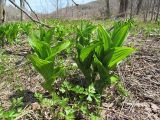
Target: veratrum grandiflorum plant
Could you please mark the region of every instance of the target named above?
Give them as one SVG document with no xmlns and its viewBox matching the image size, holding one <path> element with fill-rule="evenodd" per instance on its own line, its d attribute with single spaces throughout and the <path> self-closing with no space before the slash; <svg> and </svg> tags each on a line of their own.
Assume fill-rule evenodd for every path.
<svg viewBox="0 0 160 120">
<path fill-rule="evenodd" d="M 96 90 L 101 93 L 106 86 L 107 85 L 111 85 L 116 84 L 119 82 L 120 78 L 116 75 L 114 75 L 111 71 L 115 69 L 120 62 L 125 59 L 135 51 L 133 48 L 123 46 L 123 44 L 128 34 L 131 27 L 131 23 L 129 20 L 128 22 L 116 23 L 112 32 L 105 29 L 102 25 L 98 25 L 97 30 L 95 30 L 95 26 L 89 23 L 82 23 L 81 27 L 77 29 L 77 37 L 76 50 L 77 48 L 76 62 L 79 68 L 85 76 L 85 80 L 83 82 L 85 86 L 89 86 L 90 84 L 94 83 Z M 98 35 L 97 36 L 96 38 L 91 37 L 93 36 L 93 32 Z M 97 76 L 99 76 L 99 79 L 97 79 Z M 117 85 L 120 86 L 122 85 Z"/>
<path fill-rule="evenodd" d="M 52 92 L 52 86 L 54 83 L 56 79 L 56 78 L 61 76 L 64 70 L 64 67 L 62 66 L 56 66 L 55 63 L 55 59 L 58 54 L 64 50 L 70 45 L 70 41 L 65 40 L 67 41 L 60 42 L 53 47 L 51 46 L 51 37 L 48 37 L 53 32 L 47 31 L 50 32 L 39 36 L 33 34 L 29 40 L 29 42 L 31 46 L 34 51 L 34 53 L 28 56 L 36 70 L 44 77 L 45 81 L 43 84 L 43 87 L 50 92 Z M 41 34 L 43 33 L 42 31 Z M 48 36 L 45 36 L 46 35 Z"/>
</svg>

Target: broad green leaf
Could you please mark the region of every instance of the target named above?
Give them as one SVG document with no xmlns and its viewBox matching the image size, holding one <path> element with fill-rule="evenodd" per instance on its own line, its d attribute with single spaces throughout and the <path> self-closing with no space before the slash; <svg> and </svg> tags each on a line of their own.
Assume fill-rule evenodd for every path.
<svg viewBox="0 0 160 120">
<path fill-rule="evenodd" d="M 88 59 L 89 55 L 94 51 L 96 47 L 100 45 L 101 42 L 97 42 L 95 43 L 90 45 L 83 49 L 82 50 L 80 54 L 80 61 L 83 62 Z"/>
<path fill-rule="evenodd" d="M 129 32 L 130 26 L 130 24 L 126 24 L 124 25 L 117 29 L 119 30 L 112 35 L 113 46 L 116 47 L 120 47 L 122 45 L 126 38 Z"/>
<path fill-rule="evenodd" d="M 90 56 L 88 60 L 87 58 L 87 61 L 83 63 L 78 60 L 80 59 L 75 59 L 76 64 L 77 62 L 78 67 L 83 73 L 85 77 L 86 80 L 87 78 L 88 82 L 91 80 L 91 73 L 92 71 L 90 67 L 91 66 L 92 58 L 93 60 L 92 55 L 91 58 Z"/>
<path fill-rule="evenodd" d="M 61 75 L 64 74 L 64 69 L 60 67 L 56 67 L 58 68 L 54 68 L 51 74 L 50 78 L 44 80 L 46 81 L 43 83 L 43 87 L 48 90 L 51 91 L 52 91 L 52 85 L 57 77 L 63 76 Z"/>
<path fill-rule="evenodd" d="M 79 43 L 76 43 L 76 47 L 78 54 L 79 56 L 81 51 L 84 47 Z"/>
<path fill-rule="evenodd" d="M 41 41 L 43 41 L 49 44 L 50 44 L 52 39 L 53 33 L 53 29 L 49 29 L 48 31 L 43 28 L 40 28 L 40 37 Z"/>
<path fill-rule="evenodd" d="M 68 47 L 70 46 L 70 41 L 68 40 L 61 42 L 54 47 L 53 46 L 52 51 L 51 55 L 45 60 L 52 60 L 55 56 L 56 55 L 64 50 Z"/>
<path fill-rule="evenodd" d="M 99 24 L 98 31 L 98 39 L 103 42 L 104 52 L 107 52 L 108 50 L 108 48 L 109 50 L 112 43 L 110 34 L 100 25 Z"/>
<path fill-rule="evenodd" d="M 49 30 L 48 30 L 45 37 L 45 41 L 49 44 L 51 44 L 51 42 L 53 34 L 53 30 L 51 29 Z"/>
<path fill-rule="evenodd" d="M 96 47 L 95 51 L 96 55 L 98 58 L 98 59 L 102 60 L 100 59 L 103 59 L 104 54 L 105 56 L 104 52 L 104 48 L 101 44 L 101 46 Z"/>
<path fill-rule="evenodd" d="M 30 55 L 28 56 L 36 70 L 47 80 L 51 78 L 53 75 L 54 70 L 53 66 L 53 62 L 45 60 L 40 59 L 37 55 L 33 54 L 34 55 Z"/>
<path fill-rule="evenodd" d="M 107 68 L 112 68 L 113 67 L 124 59 L 135 51 L 133 48 L 125 47 L 117 47 L 113 49 L 112 49 L 108 55 L 106 55 L 106 57 L 104 59 L 104 63 Z"/>
<path fill-rule="evenodd" d="M 91 23 L 82 21 L 81 24 L 81 26 L 78 26 L 77 29 L 77 38 L 79 43 L 83 46 L 87 46 L 91 41 L 91 36 L 93 32 L 96 27 L 93 25 Z"/>
<path fill-rule="evenodd" d="M 106 77 L 108 74 L 107 75 L 108 71 L 103 65 L 102 62 L 98 59 L 96 55 L 94 55 L 94 65 L 96 65 L 98 69 L 98 70 L 101 75 L 102 76 Z"/>
<path fill-rule="evenodd" d="M 101 91 L 102 93 L 103 88 L 107 85 L 112 85 L 117 83 L 119 79 L 117 76 L 113 76 L 112 74 L 112 77 L 109 73 L 109 72 L 98 59 L 95 55 L 94 58 L 94 64 L 97 66 L 100 77 L 100 80 L 95 81 L 96 84 L 95 84 L 99 90 L 99 93 Z"/>
<path fill-rule="evenodd" d="M 29 38 L 29 43 L 33 49 L 40 58 L 45 59 L 49 56 L 50 56 L 51 52 L 50 46 L 46 43 L 42 41 L 38 40 L 34 37 L 33 36 L 30 40 Z"/>
</svg>

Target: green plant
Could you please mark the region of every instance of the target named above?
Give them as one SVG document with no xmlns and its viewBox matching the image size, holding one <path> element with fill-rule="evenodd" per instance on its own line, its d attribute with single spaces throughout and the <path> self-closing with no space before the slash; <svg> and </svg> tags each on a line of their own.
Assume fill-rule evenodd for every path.
<svg viewBox="0 0 160 120">
<path fill-rule="evenodd" d="M 32 32 L 30 32 L 32 28 L 32 24 L 30 23 L 21 23 L 20 26 L 22 30 L 22 34 L 23 33 L 27 35 L 28 35 Z"/>
<path fill-rule="evenodd" d="M 0 43 L 3 47 L 5 43 L 7 43 L 12 44 L 15 40 L 16 42 L 16 40 L 18 36 L 20 27 L 18 23 L 17 24 L 15 23 L 16 24 L 11 23 L 13 24 L 7 24 L 0 26 Z"/>
<path fill-rule="evenodd" d="M 93 40 L 91 38 L 92 34 L 95 29 L 95 26 L 90 23 L 86 22 L 81 22 L 81 26 L 77 28 L 77 39 L 76 37 L 77 41 L 76 44 L 77 54 L 75 60 L 78 66 L 83 73 L 85 77 L 86 81 L 83 81 L 85 85 L 86 84 L 88 87 L 92 82 L 92 70 L 91 66 L 92 62 L 93 58 L 92 60 L 94 54 L 94 50 L 99 44 L 100 46 L 100 42 L 93 42 Z"/>
<path fill-rule="evenodd" d="M 100 112 L 99 109 L 100 104 L 101 100 L 101 95 L 97 93 L 95 89 L 94 84 L 92 84 L 86 88 L 83 87 L 78 85 L 73 84 L 67 81 L 64 81 L 61 86 L 60 88 L 60 92 L 61 92 L 64 94 L 62 95 L 66 97 L 70 100 L 68 101 L 72 101 L 71 103 L 73 104 L 72 107 L 73 110 L 77 113 L 77 112 L 83 115 L 87 118 L 91 118 L 91 114 L 98 116 Z M 92 108 L 91 110 L 91 105 L 92 107 Z M 92 110 L 93 109 L 94 109 L 94 111 Z M 96 107 L 93 107 L 94 106 Z"/>
<path fill-rule="evenodd" d="M 87 39 L 81 39 L 81 36 L 79 36 L 79 32 L 78 30 L 77 35 L 78 39 L 76 48 L 77 50 L 77 54 L 76 61 L 78 66 L 81 70 L 83 73 L 85 77 L 85 81 L 84 83 L 88 86 L 93 83 L 94 83 L 95 87 L 96 87 L 96 91 L 101 93 L 106 86 L 107 85 L 117 84 L 119 80 L 119 77 L 113 74 L 111 71 L 115 69 L 118 63 L 120 62 L 132 53 L 134 52 L 134 48 L 122 47 L 123 43 L 127 36 L 131 26 L 131 22 L 127 22 L 123 23 L 119 23 L 114 26 L 114 31 L 110 32 L 106 30 L 100 25 L 98 26 L 97 33 L 97 38 L 92 43 L 90 37 L 86 40 Z M 81 31 L 82 34 L 86 29 L 83 29 Z M 97 79 L 96 75 L 100 77 L 97 81 L 96 77 Z M 86 45 L 84 46 L 85 41 L 88 41 Z M 91 36 L 91 31 L 90 34 L 88 36 Z"/>
<path fill-rule="evenodd" d="M 20 24 L 8 24 L 7 26 L 6 24 L 5 33 L 8 44 L 9 42 L 10 44 L 14 42 L 12 41 L 15 41 L 18 35 L 20 26 L 18 25 Z"/>
<path fill-rule="evenodd" d="M 60 24 L 59 24 L 55 27 L 54 31 L 54 35 L 56 40 L 59 41 L 63 41 L 65 38 L 66 35 L 67 37 L 69 30 L 65 29 L 65 27 Z"/>
<path fill-rule="evenodd" d="M 11 106 L 8 111 L 5 111 L 1 105 L 0 107 L 0 119 L 9 120 L 13 120 L 19 116 L 21 114 L 23 102 L 22 103 L 23 98 L 22 97 L 20 98 L 16 98 L 18 99 L 14 98 L 12 99 L 11 102 Z"/>
<path fill-rule="evenodd" d="M 44 106 L 42 107 L 46 107 L 50 108 L 50 109 L 52 112 L 52 116 L 53 118 L 64 119 L 64 118 L 68 120 L 74 120 L 75 117 L 74 116 L 75 110 L 69 106 L 67 105 L 69 101 L 69 99 L 68 98 L 64 98 L 62 99 L 55 93 L 50 94 L 52 95 L 52 98 L 51 99 L 47 98 L 45 98 L 42 94 L 38 93 L 35 93 L 35 97 L 39 100 L 40 105 Z M 57 113 L 59 114 L 54 114 Z M 58 109 L 55 109 L 56 108 Z"/>
<path fill-rule="evenodd" d="M 64 81 L 60 89 L 61 92 L 67 94 L 67 93 L 69 94 L 71 92 L 75 93 L 78 97 L 79 98 L 82 100 L 84 100 L 92 103 L 93 101 L 97 103 L 98 105 L 100 102 L 100 95 L 96 93 L 95 89 L 93 84 L 91 84 L 88 88 L 84 88 L 78 85 L 74 85 L 66 81 Z"/>
<path fill-rule="evenodd" d="M 44 40 L 44 36 L 40 36 L 40 38 L 36 36 L 33 35 L 29 41 L 30 44 L 35 53 L 31 55 L 29 55 L 29 59 L 30 59 L 33 65 L 40 74 L 44 77 L 45 81 L 45 83 L 43 85 L 44 88 L 51 92 L 52 90 L 52 86 L 58 76 L 59 78 L 63 73 L 64 69 L 63 66 L 56 66 L 55 59 L 58 54 L 62 51 L 66 49 L 70 44 L 70 41 L 64 41 L 57 44 L 52 47 L 50 43 L 50 39 L 48 40 L 45 36 L 45 39 Z"/>
<path fill-rule="evenodd" d="M 51 44 L 52 39 L 53 41 L 53 37 L 54 29 L 53 28 L 46 30 L 44 28 L 40 27 L 40 35 L 39 39 L 42 41 L 44 41 L 49 44 Z"/>
<path fill-rule="evenodd" d="M 82 79 L 82 84 L 76 84 L 72 83 L 65 79 L 62 79 L 55 85 L 57 78 L 67 78 L 68 76 L 63 77 L 65 68 L 64 69 L 63 62 L 61 62 L 65 60 L 60 60 L 58 54 L 70 46 L 70 41 L 65 41 L 64 39 L 60 42 L 52 44 L 52 38 L 54 34 L 53 29 L 49 30 L 45 30 L 41 27 L 39 33 L 33 34 L 30 36 L 29 43 L 33 49 L 34 53 L 28 56 L 33 65 L 38 72 L 44 77 L 45 81 L 43 84 L 44 88 L 50 92 L 51 98 L 47 98 L 41 94 L 37 93 L 35 95 L 41 105 L 41 106 L 49 108 L 52 113 L 53 118 L 58 119 L 63 119 L 72 120 L 76 119 L 78 113 L 87 117 L 85 118 L 96 120 L 96 119 L 101 120 L 99 116 L 101 103 L 101 96 L 105 87 L 113 85 L 117 88 L 118 92 L 125 96 L 127 95 L 118 75 L 116 75 L 114 71 L 119 63 L 126 58 L 135 51 L 133 48 L 122 46 L 127 36 L 132 25 L 131 21 L 120 22 L 116 23 L 111 31 L 106 30 L 103 26 L 99 25 L 97 27 L 90 22 L 82 21 L 80 27 L 78 27 L 76 31 L 77 38 L 75 46 L 76 50 L 76 55 L 75 60 L 79 69 L 81 70 L 85 78 L 86 79 Z M 54 88 L 53 86 L 59 84 L 58 88 Z"/>
<path fill-rule="evenodd" d="M 78 85 L 76 85 L 76 86 L 66 81 L 65 80 L 60 88 L 60 91 L 56 93 L 55 92 L 51 94 L 52 98 L 44 98 L 46 97 L 39 93 L 35 93 L 35 96 L 38 100 L 40 104 L 43 108 L 46 107 L 52 112 L 52 118 L 61 119 L 73 120 L 76 119 L 77 115 L 75 113 L 79 112 L 89 118 L 93 115 L 97 115 L 99 114 L 98 111 L 94 111 L 90 110 L 90 108 L 94 103 L 99 104 L 100 102 L 100 95 L 99 95 L 96 93 L 93 85 L 90 85 L 89 88 L 84 88 Z M 60 93 L 61 92 L 65 95 L 59 95 Z M 96 108 L 94 109 L 98 110 L 98 108 Z"/>
<path fill-rule="evenodd" d="M 5 69 L 3 65 L 0 65 L 0 75 L 4 73 L 4 69 Z"/>
<path fill-rule="evenodd" d="M 0 27 L 0 44 L 3 48 L 5 41 L 5 27 L 6 26 L 2 25 Z"/>
</svg>

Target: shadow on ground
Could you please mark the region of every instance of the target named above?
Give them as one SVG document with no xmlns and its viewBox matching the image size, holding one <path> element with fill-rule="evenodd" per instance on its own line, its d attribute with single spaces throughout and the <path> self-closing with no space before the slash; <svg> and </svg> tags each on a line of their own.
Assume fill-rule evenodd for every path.
<svg viewBox="0 0 160 120">
<path fill-rule="evenodd" d="M 9 100 L 12 100 L 14 98 L 18 98 L 23 97 L 23 107 L 24 109 L 27 105 L 37 102 L 37 100 L 34 96 L 34 93 L 29 90 L 25 90 L 21 91 L 17 91 L 15 92 L 10 96 L 9 95 Z"/>
</svg>

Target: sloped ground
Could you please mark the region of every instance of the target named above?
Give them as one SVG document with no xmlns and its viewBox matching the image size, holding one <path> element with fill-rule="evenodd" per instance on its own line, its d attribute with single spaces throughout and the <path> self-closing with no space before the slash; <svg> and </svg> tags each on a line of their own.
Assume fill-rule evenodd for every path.
<svg viewBox="0 0 160 120">
<path fill-rule="evenodd" d="M 128 91 L 130 95 L 124 100 L 119 97 L 115 96 L 114 100 L 108 101 L 103 102 L 103 109 L 102 114 L 106 120 L 160 120 L 160 38 L 152 38 L 144 39 L 140 36 L 138 37 L 129 37 L 129 40 L 127 41 L 127 45 L 137 48 L 137 52 L 133 55 L 126 61 L 118 67 L 118 73 L 122 76 L 121 78 Z M 37 91 L 44 92 L 43 88 L 40 85 L 42 78 L 34 72 L 32 68 L 24 57 L 30 49 L 24 42 L 22 45 L 10 46 L 6 48 L 7 52 L 3 52 L 0 62 L 6 68 L 0 76 L 0 101 L 5 108 L 9 108 L 9 102 L 8 102 L 10 98 L 15 97 L 23 96 L 24 98 L 25 107 L 35 102 L 34 95 L 33 97 L 33 92 Z M 35 120 L 39 120 L 38 114 L 35 114 L 33 110 L 35 103 L 32 107 L 25 109 L 32 115 Z M 19 93 L 16 92 L 19 91 Z"/>
<path fill-rule="evenodd" d="M 136 49 L 137 47 L 137 52 L 132 56 L 129 59 L 129 61 L 122 63 L 118 69 L 119 74 L 122 76 L 122 79 L 128 91 L 129 91 L 130 97 L 125 99 L 122 104 L 118 104 L 118 100 L 115 99 L 116 102 L 112 102 L 105 104 L 104 103 L 105 110 L 103 111 L 106 116 L 105 119 L 114 120 L 159 120 L 160 118 L 160 39 L 156 38 L 154 39 L 152 38 L 144 39 L 141 37 L 137 39 L 138 38 L 131 37 L 127 43 L 127 44 L 132 45 L 134 45 Z"/>
</svg>

